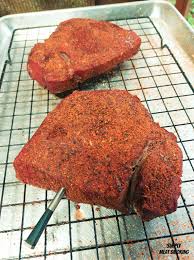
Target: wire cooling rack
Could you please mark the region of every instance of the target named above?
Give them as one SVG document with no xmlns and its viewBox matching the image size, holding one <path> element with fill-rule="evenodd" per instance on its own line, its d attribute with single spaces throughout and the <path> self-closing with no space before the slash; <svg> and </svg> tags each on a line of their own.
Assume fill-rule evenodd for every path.
<svg viewBox="0 0 194 260">
<path fill-rule="evenodd" d="M 138 96 L 142 102 L 148 109 L 155 121 L 159 122 L 161 126 L 174 133 L 183 152 L 184 162 L 183 160 L 182 194 L 178 202 L 178 210 L 173 214 L 144 223 L 133 213 L 128 217 L 116 211 L 97 206 L 81 205 L 81 209 L 85 212 L 86 218 L 80 222 L 75 219 L 75 208 L 73 202 L 63 199 L 49 223 L 35 250 L 28 249 L 23 242 L 46 208 L 48 201 L 54 196 L 52 192 L 24 185 L 16 180 L 12 164 L 15 157 L 49 112 L 59 103 L 60 99 L 43 89 L 35 82 L 30 79 L 26 69 L 26 62 L 30 50 L 35 43 L 43 41 L 57 26 L 51 26 L 38 28 L 18 29 L 13 34 L 9 49 L 9 60 L 5 64 L 1 78 L 0 107 L 0 194 L 1 217 L 0 234 L 0 259 L 7 259 L 83 259 L 168 259 L 184 259 L 194 259 L 194 129 L 194 93 L 188 80 L 168 46 L 164 45 L 160 35 L 150 18 L 144 18 L 114 21 L 122 27 L 135 30 L 142 40 L 141 49 L 133 58 L 117 67 L 113 72 L 81 85 L 80 89 L 125 89 L 131 93 Z M 170 249 L 170 254 L 163 254 Z"/>
</svg>

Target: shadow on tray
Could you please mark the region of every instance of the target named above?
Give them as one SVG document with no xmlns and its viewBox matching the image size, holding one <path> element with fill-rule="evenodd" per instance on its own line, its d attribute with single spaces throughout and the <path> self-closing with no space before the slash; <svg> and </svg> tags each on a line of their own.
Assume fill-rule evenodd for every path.
<svg viewBox="0 0 194 260">
<path fill-rule="evenodd" d="M 106 82 L 107 84 L 107 77 L 111 75 L 112 74 L 112 70 L 111 72 L 96 77 L 88 80 L 84 82 L 79 84 L 77 88 L 70 90 L 65 91 L 65 92 L 55 94 L 56 96 L 60 98 L 64 98 L 71 94 L 73 91 L 78 90 L 89 90 L 106 89 L 103 87 Z"/>
</svg>

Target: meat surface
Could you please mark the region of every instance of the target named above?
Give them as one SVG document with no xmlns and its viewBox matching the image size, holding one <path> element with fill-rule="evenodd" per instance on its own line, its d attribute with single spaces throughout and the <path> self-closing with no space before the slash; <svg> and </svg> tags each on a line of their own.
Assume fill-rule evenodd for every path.
<svg viewBox="0 0 194 260">
<path fill-rule="evenodd" d="M 38 43 L 33 47 L 29 56 L 27 68 L 31 78 L 37 81 L 41 85 L 53 93 L 61 93 L 67 90 L 76 88 L 79 83 L 110 70 L 118 64 L 128 59 L 138 51 L 141 41 L 140 37 L 133 31 L 123 29 L 116 25 L 108 22 L 92 20 L 93 19 L 82 19 L 71 19 L 60 23 L 55 32 L 43 43 Z"/>
<path fill-rule="evenodd" d="M 130 94 L 125 90 L 100 91 L 76 91 L 67 97 L 48 115 L 34 135 L 17 156 L 14 162 L 17 178 L 23 182 L 46 189 L 57 191 L 65 186 L 67 198 L 78 203 L 88 203 L 115 209 L 127 214 L 132 206 L 144 221 L 173 212 L 177 207 L 177 200 L 180 194 L 180 189 L 182 169 L 182 153 L 176 142 L 176 137 L 162 128 L 152 120 L 149 114 L 137 97 Z"/>
</svg>

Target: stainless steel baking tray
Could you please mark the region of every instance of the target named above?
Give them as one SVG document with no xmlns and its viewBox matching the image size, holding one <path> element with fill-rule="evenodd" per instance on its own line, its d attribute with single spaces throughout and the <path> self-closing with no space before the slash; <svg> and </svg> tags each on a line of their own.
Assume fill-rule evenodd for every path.
<svg viewBox="0 0 194 260">
<path fill-rule="evenodd" d="M 0 259 L 94 259 L 147 259 L 182 259 L 186 257 L 194 259 L 194 168 L 194 96 L 192 85 L 194 81 L 193 74 L 194 69 L 193 60 L 194 49 L 193 38 L 193 30 L 178 13 L 174 7 L 165 1 L 145 1 L 145 2 L 63 10 L 7 16 L 0 19 L 0 56 L 1 86 L 0 99 L 0 194 L 1 198 Z M 177 211 L 173 214 L 144 223 L 134 214 L 125 216 L 116 211 L 89 205 L 80 205 L 87 217 L 81 221 L 76 221 L 74 204 L 64 199 L 60 203 L 36 249 L 32 250 L 26 248 L 23 242 L 43 212 L 49 200 L 53 197 L 53 193 L 29 186 L 24 185 L 16 180 L 12 164 L 13 159 L 40 124 L 48 112 L 54 108 L 60 99 L 44 90 L 35 82 L 30 79 L 26 70 L 26 60 L 31 47 L 37 42 L 43 41 L 54 30 L 59 22 L 72 17 L 88 17 L 113 21 L 121 26 L 135 30 L 142 38 L 141 49 L 135 57 L 117 67 L 112 74 L 105 75 L 97 80 L 82 84 L 82 89 L 125 89 L 138 96 L 151 113 L 155 121 L 159 122 L 161 126 L 176 134 L 184 156 L 182 194 L 179 200 Z M 167 250 L 172 243 L 173 254 L 164 255 L 162 250 Z M 180 248 L 175 248 L 174 243 L 181 243 Z M 183 256 L 179 250 L 186 250 Z"/>
</svg>

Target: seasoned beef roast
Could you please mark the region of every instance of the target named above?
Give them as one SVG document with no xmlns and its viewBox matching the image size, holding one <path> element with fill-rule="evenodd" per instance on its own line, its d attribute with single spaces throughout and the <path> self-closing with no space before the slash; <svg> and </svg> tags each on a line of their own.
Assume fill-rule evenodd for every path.
<svg viewBox="0 0 194 260">
<path fill-rule="evenodd" d="M 53 93 L 61 93 L 70 89 L 74 89 L 77 85 L 79 83 L 110 70 L 118 64 L 128 59 L 138 51 L 141 41 L 140 37 L 133 31 L 123 29 L 113 23 L 88 19 L 82 19 L 71 19 L 60 23 L 55 32 L 43 43 L 37 43 L 32 49 L 28 59 L 28 71 L 32 79 L 37 81 L 43 86 Z"/>
<path fill-rule="evenodd" d="M 46 118 L 34 135 L 15 159 L 14 164 L 17 178 L 25 183 L 47 189 L 58 191 L 61 187 L 65 187 L 67 198 L 78 203 L 89 203 L 119 210 L 124 213 L 129 213 L 131 206 L 144 221 L 173 212 L 177 207 L 177 200 L 180 194 L 180 189 L 182 169 L 182 153 L 176 142 L 176 137 L 155 123 L 137 97 L 130 94 L 126 91 L 117 90 L 107 91 L 99 91 L 76 91 L 64 99 Z"/>
</svg>

